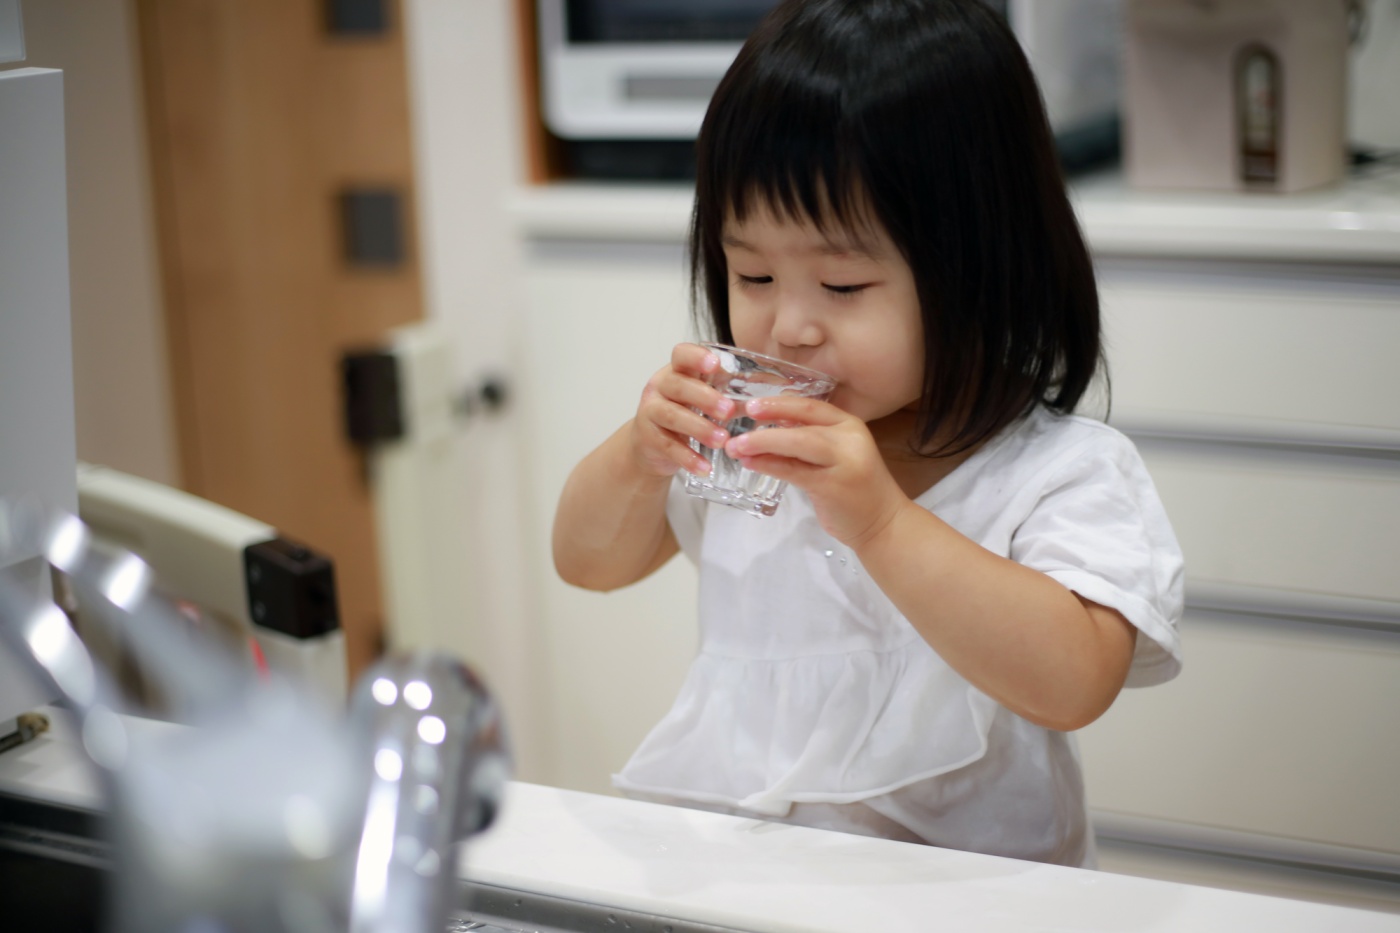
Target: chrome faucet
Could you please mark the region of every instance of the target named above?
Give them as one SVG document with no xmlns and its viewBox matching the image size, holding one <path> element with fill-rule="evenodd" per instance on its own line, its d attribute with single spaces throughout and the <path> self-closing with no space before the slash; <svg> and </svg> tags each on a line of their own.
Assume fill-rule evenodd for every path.
<svg viewBox="0 0 1400 933">
<path fill-rule="evenodd" d="M 106 805 L 114 868 L 108 927 L 119 932 L 207 929 L 269 933 L 413 933 L 444 930 L 454 897 L 461 841 L 489 825 L 499 807 L 509 768 L 500 714 L 486 689 L 465 666 L 441 654 L 421 653 L 382 660 L 359 679 L 346 716 L 290 682 L 236 665 L 189 630 L 139 558 L 96 541 L 79 519 L 22 501 L 0 500 L 0 553 L 40 554 L 71 582 L 85 620 L 117 629 L 154 678 L 181 725 L 154 729 L 128 716 L 120 692 L 82 644 L 61 609 L 0 579 L 0 650 L 8 649 L 63 698 L 73 715 L 81 747 L 96 768 Z"/>
</svg>

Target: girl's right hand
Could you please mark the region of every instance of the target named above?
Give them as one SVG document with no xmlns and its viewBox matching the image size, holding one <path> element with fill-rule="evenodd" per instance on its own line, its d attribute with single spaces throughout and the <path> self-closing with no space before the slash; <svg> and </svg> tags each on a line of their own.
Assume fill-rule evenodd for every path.
<svg viewBox="0 0 1400 933">
<path fill-rule="evenodd" d="M 716 370 L 721 363 L 715 354 L 697 344 L 683 343 L 673 348 L 670 363 L 651 377 L 643 391 L 631 432 L 632 450 L 635 461 L 644 472 L 659 476 L 672 476 L 679 468 L 701 476 L 709 473 L 709 463 L 689 446 L 690 437 L 709 448 L 722 448 L 729 436 L 727 432 L 700 414 L 696 408 L 720 422 L 728 421 L 736 404 L 705 382 L 703 377 Z"/>
</svg>

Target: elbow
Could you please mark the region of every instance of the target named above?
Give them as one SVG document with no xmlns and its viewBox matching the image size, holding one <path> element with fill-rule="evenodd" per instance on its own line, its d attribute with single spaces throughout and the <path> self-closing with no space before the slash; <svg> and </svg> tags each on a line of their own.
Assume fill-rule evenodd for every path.
<svg viewBox="0 0 1400 933">
<path fill-rule="evenodd" d="M 1060 698 L 1057 702 L 1046 703 L 1036 708 L 1020 712 L 1021 716 L 1034 724 L 1050 730 L 1062 732 L 1073 732 L 1084 728 L 1096 721 L 1109 709 L 1121 689 L 1121 685 L 1111 690 Z"/>
<path fill-rule="evenodd" d="M 599 578 L 580 562 L 568 559 L 556 551 L 554 555 L 554 567 L 557 575 L 565 583 L 575 587 L 597 592 L 607 592 L 615 588 Z"/>
<path fill-rule="evenodd" d="M 1038 717 L 1032 720 L 1036 724 L 1048 729 L 1061 732 L 1074 732 L 1086 727 L 1094 722 L 1106 711 L 1107 706 L 1099 709 L 1070 711 L 1058 715 L 1043 717 Z"/>
<path fill-rule="evenodd" d="M 567 584 L 584 589 L 598 591 L 606 591 L 607 587 L 601 586 L 596 582 L 596 571 L 592 568 L 586 554 L 581 552 L 579 548 L 572 546 L 556 525 L 551 542 L 551 555 L 556 575 Z"/>
<path fill-rule="evenodd" d="M 614 568 L 607 563 L 591 562 L 575 554 L 566 553 L 556 548 L 553 554 L 553 562 L 556 573 L 561 580 L 568 585 L 595 592 L 606 593 L 619 589 L 634 581 L 627 579 L 619 579 Z"/>
<path fill-rule="evenodd" d="M 1109 630 L 1115 633 L 1122 631 L 1131 636 L 1125 639 L 1116 638 L 1098 652 L 1083 652 L 1082 657 L 1087 662 L 1068 666 L 1061 670 L 1054 686 L 1048 686 L 1032 716 L 1025 717 L 1036 724 L 1059 732 L 1072 732 L 1085 728 L 1099 719 L 1113 704 L 1125 686 L 1131 665 L 1136 633 L 1122 617 L 1114 613 L 1122 627 L 1114 626 Z"/>
</svg>

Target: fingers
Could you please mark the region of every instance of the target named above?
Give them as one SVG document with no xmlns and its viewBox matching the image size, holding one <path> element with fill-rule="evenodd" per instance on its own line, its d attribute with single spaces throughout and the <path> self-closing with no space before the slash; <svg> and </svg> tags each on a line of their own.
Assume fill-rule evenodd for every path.
<svg viewBox="0 0 1400 933">
<path fill-rule="evenodd" d="M 676 403 L 669 399 L 657 396 L 644 401 L 639 411 L 640 416 L 649 423 L 680 438 L 693 438 L 708 447 L 721 448 L 729 438 L 729 433 L 690 407 Z"/>
<path fill-rule="evenodd" d="M 689 439 L 693 437 L 708 447 L 721 448 L 730 435 L 692 409 L 675 404 L 657 393 L 644 396 L 634 423 L 634 441 L 637 454 L 655 472 L 669 475 L 679 468 L 698 475 L 706 475 L 710 470 L 708 461 L 690 446 Z"/>
<path fill-rule="evenodd" d="M 806 489 L 811 486 L 813 480 L 825 467 L 783 456 L 762 455 L 739 457 L 740 464 L 745 468 Z"/>
<path fill-rule="evenodd" d="M 696 475 L 706 475 L 711 471 L 708 461 L 691 447 L 688 440 L 658 426 L 639 419 L 635 423 L 635 428 L 639 435 L 639 446 L 646 462 L 652 465 L 657 473 L 670 475 L 680 468 Z"/>
<path fill-rule="evenodd" d="M 702 377 L 716 371 L 720 364 L 718 357 L 703 346 L 692 343 L 680 343 L 673 348 L 671 356 L 671 367 L 677 371 L 695 377 Z"/>
<path fill-rule="evenodd" d="M 706 377 L 718 369 L 720 364 L 717 356 L 703 347 L 695 344 L 679 344 L 672 351 L 671 364 L 656 373 L 648 385 L 648 389 L 676 404 L 695 408 L 717 421 L 723 421 L 732 416 L 736 403 L 706 382 Z"/>
<path fill-rule="evenodd" d="M 825 401 L 797 396 L 775 396 L 746 402 L 744 413 L 759 423 L 759 430 L 750 431 L 730 439 L 725 446 L 726 453 L 735 458 L 758 457 L 779 457 L 797 460 L 818 466 L 830 466 L 845 460 L 860 459 L 869 453 L 870 442 L 869 431 L 861 420 Z"/>
<path fill-rule="evenodd" d="M 745 405 L 745 414 L 758 421 L 819 426 L 833 426 L 849 420 L 853 417 L 825 401 L 801 396 L 781 395 L 749 400 Z"/>
<path fill-rule="evenodd" d="M 799 427 L 776 427 L 751 431 L 728 440 L 724 447 L 726 453 L 733 458 L 745 461 L 752 459 L 783 459 L 797 461 L 819 467 L 831 466 L 841 461 L 842 438 L 823 428 Z M 770 472 L 756 464 L 753 468 L 763 472 Z"/>
<path fill-rule="evenodd" d="M 705 382 L 705 377 L 719 368 L 719 360 L 713 353 L 696 344 L 681 344 L 673 349 L 670 363 L 656 372 L 646 385 L 638 408 L 634 438 L 638 455 L 655 472 L 672 473 L 678 468 L 700 475 L 709 473 L 709 462 L 689 446 L 690 437 L 710 448 L 721 448 L 730 436 L 716 424 L 732 417 L 736 403 Z"/>
</svg>

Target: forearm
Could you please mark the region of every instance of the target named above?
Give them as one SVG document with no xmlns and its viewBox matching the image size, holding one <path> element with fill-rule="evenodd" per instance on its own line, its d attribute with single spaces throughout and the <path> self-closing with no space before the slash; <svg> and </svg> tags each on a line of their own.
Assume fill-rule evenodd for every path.
<svg viewBox="0 0 1400 933">
<path fill-rule="evenodd" d="M 576 467 L 565 484 L 556 513 L 553 529 L 553 553 L 556 570 L 566 582 L 589 589 L 609 590 L 628 585 L 648 575 L 676 552 L 677 546 L 665 519 L 665 502 L 671 478 L 639 470 L 629 452 L 630 420 Z"/>
<path fill-rule="evenodd" d="M 1114 611 L 1085 602 L 1049 576 L 987 551 L 911 501 L 879 532 L 856 549 L 861 564 L 917 631 L 957 671 L 984 692 L 1025 719 L 1066 732 L 1086 725 L 1107 709 L 1120 690 L 1131 660 L 1134 629 Z"/>
</svg>

